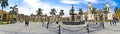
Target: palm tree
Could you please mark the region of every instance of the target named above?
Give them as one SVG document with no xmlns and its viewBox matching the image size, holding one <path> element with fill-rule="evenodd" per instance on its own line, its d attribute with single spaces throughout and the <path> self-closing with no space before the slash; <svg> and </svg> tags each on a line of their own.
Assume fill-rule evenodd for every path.
<svg viewBox="0 0 120 34">
<path fill-rule="evenodd" d="M 60 10 L 60 11 L 59 15 L 62 16 L 64 15 L 64 10 Z"/>
<path fill-rule="evenodd" d="M 83 14 L 83 11 L 80 7 L 79 9 L 78 12 L 79 10 L 80 19 L 80 21 Z"/>
<path fill-rule="evenodd" d="M 92 13 L 92 14 L 96 14 L 96 8 L 93 8 Z"/>
<path fill-rule="evenodd" d="M 119 13 L 120 9 L 116 6 L 114 10 L 115 14 L 115 18 L 116 16 L 119 20 Z"/>
<path fill-rule="evenodd" d="M 2 9 L 2 12 L 4 12 L 3 9 L 4 8 L 7 6 L 8 6 L 8 0 L 0 0 L 1 5 Z M 4 14 L 3 17 L 7 15 L 5 14 Z M 4 19 L 3 20 L 4 22 Z"/>
<path fill-rule="evenodd" d="M 55 14 L 57 13 L 55 8 L 51 9 L 50 15 L 51 13 L 52 17 L 53 15 L 57 15 Z"/>
<path fill-rule="evenodd" d="M 10 11 L 11 14 L 16 15 L 17 15 L 18 11 L 17 5 L 14 6 L 9 8 L 13 10 Z"/>
<path fill-rule="evenodd" d="M 37 12 L 36 10 L 37 14 L 38 15 L 42 15 L 42 11 L 44 11 L 40 8 L 38 8 Z"/>
<path fill-rule="evenodd" d="M 7 5 L 8 7 L 8 0 L 0 0 L 1 5 L 2 9 L 3 12 L 3 7 L 4 9 Z"/>
<path fill-rule="evenodd" d="M 9 13 L 11 16 L 12 17 L 11 20 L 16 21 L 17 20 L 17 16 L 16 16 L 18 12 L 18 10 L 17 5 L 14 6 L 9 8 L 11 9 Z"/>
<path fill-rule="evenodd" d="M 41 16 L 41 20 L 42 22 L 42 18 L 41 14 L 42 16 L 42 11 L 44 11 L 40 8 L 39 7 L 37 11 L 36 11 L 39 19 L 39 16 Z"/>
<path fill-rule="evenodd" d="M 119 8 L 116 6 L 114 10 L 115 13 L 119 11 Z"/>
<path fill-rule="evenodd" d="M 53 16 L 57 14 L 55 13 L 57 13 L 55 8 L 51 9 L 50 15 Z M 52 20 L 53 22 L 53 18 L 52 16 Z"/>
<path fill-rule="evenodd" d="M 64 10 L 60 10 L 60 11 L 59 15 L 62 16 L 64 15 Z M 62 19 L 61 17 L 60 19 Z M 59 18 L 58 19 L 59 21 Z"/>
<path fill-rule="evenodd" d="M 92 14 L 94 14 L 95 20 L 96 22 L 97 20 L 97 12 L 95 7 L 94 9 L 93 7 Z"/>
<path fill-rule="evenodd" d="M 80 7 L 79 9 L 79 14 L 82 15 L 83 13 L 82 9 Z"/>
</svg>

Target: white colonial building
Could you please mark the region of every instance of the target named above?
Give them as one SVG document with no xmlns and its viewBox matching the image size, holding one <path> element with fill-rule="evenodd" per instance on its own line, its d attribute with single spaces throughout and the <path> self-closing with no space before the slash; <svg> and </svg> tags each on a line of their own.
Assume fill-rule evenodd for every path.
<svg viewBox="0 0 120 34">
<path fill-rule="evenodd" d="M 82 15 L 77 14 L 73 16 L 76 16 L 74 17 L 75 21 L 85 20 L 92 21 L 90 20 L 94 21 L 98 20 L 98 21 L 102 19 L 103 20 L 112 20 L 113 19 L 113 15 L 110 10 L 109 4 L 107 2 L 105 5 L 106 10 L 107 8 L 108 13 L 106 15 L 103 10 L 99 9 L 98 8 L 96 14 L 92 14 L 92 11 L 90 10 L 93 10 L 92 4 L 89 2 L 88 4 L 88 8 L 86 12 Z"/>
</svg>

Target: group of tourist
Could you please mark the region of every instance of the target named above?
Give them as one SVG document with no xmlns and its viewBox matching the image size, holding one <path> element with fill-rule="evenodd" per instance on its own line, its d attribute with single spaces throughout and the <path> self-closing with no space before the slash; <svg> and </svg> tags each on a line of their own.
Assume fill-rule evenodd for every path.
<svg viewBox="0 0 120 34">
<path fill-rule="evenodd" d="M 25 19 L 25 26 L 29 26 L 29 19 Z M 42 20 L 41 23 L 42 21 L 42 26 L 44 26 L 44 22 Z M 49 23 L 49 18 L 48 21 L 47 26 Z M 55 23 L 58 24 L 58 21 Z"/>
<path fill-rule="evenodd" d="M 113 24 L 113 26 L 118 24 L 116 24 L 118 21 L 118 19 L 114 17 L 112 21 L 110 21 L 110 25 L 112 26 Z"/>
<path fill-rule="evenodd" d="M 118 21 L 118 19 L 114 17 L 113 20 L 110 21 L 110 25 L 114 25 L 113 26 L 118 24 L 116 24 Z M 25 26 L 29 26 L 29 19 L 26 19 L 25 22 Z M 44 23 L 42 20 L 42 25 L 43 27 Z M 47 26 L 49 24 L 49 20 L 48 19 L 48 23 Z M 56 24 L 58 24 L 58 21 L 56 21 Z M 80 20 L 80 22 L 81 22 L 81 21 Z"/>
</svg>

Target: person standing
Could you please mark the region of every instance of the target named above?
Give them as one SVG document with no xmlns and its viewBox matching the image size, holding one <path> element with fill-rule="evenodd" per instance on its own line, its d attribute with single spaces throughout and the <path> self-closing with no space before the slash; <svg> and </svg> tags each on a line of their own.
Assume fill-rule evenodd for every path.
<svg viewBox="0 0 120 34">
<path fill-rule="evenodd" d="M 49 25 L 49 20 L 47 24 L 47 30 Z"/>
<path fill-rule="evenodd" d="M 44 24 L 43 20 L 41 20 L 42 24 L 43 27 L 44 25 Z"/>
<path fill-rule="evenodd" d="M 111 27 L 113 24 L 113 20 L 111 20 L 110 23 Z"/>
<path fill-rule="evenodd" d="M 55 23 L 58 24 L 58 21 Z"/>
<path fill-rule="evenodd" d="M 50 18 L 48 17 L 47 29 L 48 29 L 49 23 Z"/>
<path fill-rule="evenodd" d="M 116 18 L 114 17 L 113 16 L 112 25 L 116 25 Z"/>
<path fill-rule="evenodd" d="M 26 25 L 29 26 L 29 21 L 27 19 Z"/>
<path fill-rule="evenodd" d="M 27 20 L 25 20 L 25 26 L 27 26 Z"/>
<path fill-rule="evenodd" d="M 25 19 L 25 26 L 29 26 L 29 20 L 27 19 Z"/>
<path fill-rule="evenodd" d="M 114 22 L 116 26 L 117 24 L 116 25 L 117 22 L 117 18 L 114 18 Z"/>
<path fill-rule="evenodd" d="M 56 22 L 57 25 L 59 22 L 59 17 Z"/>
</svg>

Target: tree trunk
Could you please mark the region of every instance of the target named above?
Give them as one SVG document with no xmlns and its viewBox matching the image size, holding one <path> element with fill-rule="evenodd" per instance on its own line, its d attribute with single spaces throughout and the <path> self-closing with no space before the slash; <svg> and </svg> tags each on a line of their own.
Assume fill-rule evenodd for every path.
<svg viewBox="0 0 120 34">
<path fill-rule="evenodd" d="M 3 8 L 2 6 L 2 10 L 3 12 Z"/>
<path fill-rule="evenodd" d="M 41 22 L 43 22 L 42 15 L 40 18 Z"/>
<path fill-rule="evenodd" d="M 2 16 L 2 20 L 1 21 L 3 25 L 3 14 Z M 2 9 L 2 14 L 4 11 L 3 10 L 3 6 Z"/>
</svg>

